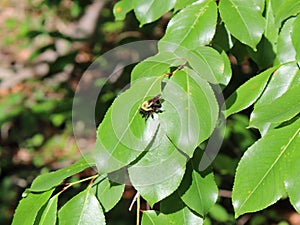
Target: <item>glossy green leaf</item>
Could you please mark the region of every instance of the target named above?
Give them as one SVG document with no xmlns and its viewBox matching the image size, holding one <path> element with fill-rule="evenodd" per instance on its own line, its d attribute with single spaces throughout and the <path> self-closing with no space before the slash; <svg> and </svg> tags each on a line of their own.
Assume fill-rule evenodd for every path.
<svg viewBox="0 0 300 225">
<path fill-rule="evenodd" d="M 269 41 L 273 47 L 274 53 L 276 50 L 276 42 L 278 37 L 279 29 L 280 28 L 276 27 L 274 14 L 272 6 L 272 0 L 267 0 L 266 3 L 266 14 L 265 16 L 266 20 L 266 24 L 264 36 L 265 36 L 268 41 L 269 39 Z"/>
<path fill-rule="evenodd" d="M 253 6 L 254 6 L 259 9 L 260 12 L 263 13 L 265 6 L 265 0 L 250 0 L 251 3 L 252 1 Z"/>
<path fill-rule="evenodd" d="M 199 77 L 195 72 L 186 68 L 178 72 L 169 79 L 164 89 L 163 94 L 164 101 L 163 106 L 164 112 L 159 115 L 163 124 L 167 130 L 167 135 L 176 147 L 191 157 L 195 149 L 198 145 L 209 137 L 215 127 L 219 111 L 218 106 L 213 91 L 207 82 Z"/>
<path fill-rule="evenodd" d="M 281 24 L 285 19 L 286 19 L 292 16 L 294 16 L 300 13 L 300 3 L 299 1 L 291 0 L 283 0 L 279 7 L 278 5 L 278 9 L 275 13 L 275 18 L 276 24 L 279 28 Z"/>
<path fill-rule="evenodd" d="M 107 212 L 113 208 L 119 201 L 121 198 L 124 191 L 125 185 L 126 184 L 118 184 L 110 182 L 109 179 L 106 178 L 97 185 L 97 190 L 96 195 L 99 200 L 105 211 L 106 212 Z"/>
<path fill-rule="evenodd" d="M 187 7 L 182 10 L 171 19 L 169 23 L 167 28 L 166 33 L 163 38 L 159 42 L 159 51 L 173 51 L 180 47 L 184 47 L 188 49 L 194 49 L 202 45 L 209 44 L 213 37 L 215 32 L 215 28 L 217 21 L 217 6 L 215 1 L 211 0 L 205 0 L 203 1 L 199 1 Z"/>
<path fill-rule="evenodd" d="M 288 166 L 286 169 L 284 184 L 290 201 L 294 208 L 296 209 L 299 214 L 300 212 L 300 197 L 299 193 L 300 183 L 299 175 L 300 171 L 299 165 L 300 165 L 300 154 L 299 148 L 300 144 L 299 137 L 299 133 L 298 131 L 298 136 L 296 136 L 297 140 L 293 148 L 293 150 L 291 146 L 292 151 L 291 155 L 285 160 L 287 160 L 286 162 Z"/>
<path fill-rule="evenodd" d="M 204 224 L 202 218 L 198 217 L 191 212 L 187 207 L 186 207 L 181 210 L 170 214 L 157 213 L 157 212 L 153 210 L 149 210 L 144 212 L 142 218 L 142 225 L 160 225 L 164 224 L 168 225 L 175 224 L 193 225 L 198 224 L 196 225 L 200 225 Z"/>
<path fill-rule="evenodd" d="M 282 197 L 285 196 L 286 191 L 285 187 L 292 185 L 291 189 L 293 189 L 292 193 L 295 193 L 295 189 L 299 190 L 299 186 L 295 186 L 294 180 L 299 176 L 292 177 L 289 174 L 293 171 L 292 175 L 299 174 L 300 170 L 300 164 L 295 165 L 290 163 L 299 155 L 298 150 L 300 146 L 300 119 L 287 126 L 280 128 L 271 130 L 263 137 L 248 149 L 242 158 L 238 166 L 234 183 L 232 198 L 236 217 L 245 213 L 261 210 L 274 203 Z"/>
<path fill-rule="evenodd" d="M 300 58 L 300 16 L 298 15 L 296 19 L 295 19 L 293 23 L 293 27 L 291 35 L 292 42 L 295 50 L 296 52 L 296 58 L 299 62 Z"/>
<path fill-rule="evenodd" d="M 39 211 L 42 207 L 48 200 L 53 192 L 53 190 L 49 190 L 49 191 L 38 193 L 30 193 L 24 198 L 20 201 L 18 205 L 13 218 L 12 225 L 33 225 L 37 215 Z"/>
<path fill-rule="evenodd" d="M 261 6 L 254 7 L 252 1 L 228 0 L 220 1 L 219 7 L 220 13 L 222 19 L 225 23 L 227 28 L 233 36 L 237 38 L 241 42 L 249 46 L 255 50 L 256 46 L 259 42 L 261 38 L 265 28 L 265 20 L 262 15 Z"/>
<path fill-rule="evenodd" d="M 199 214 L 204 217 L 210 209 L 215 203 L 217 199 L 218 195 L 218 189 L 214 180 L 214 176 L 212 172 L 204 177 L 202 177 L 198 172 L 194 171 L 192 173 L 192 183 L 191 185 L 185 193 L 181 197 L 185 204 L 190 208 Z"/>
<path fill-rule="evenodd" d="M 264 105 L 268 104 L 283 95 L 290 88 L 299 84 L 300 82 L 299 78 L 300 74 L 299 68 L 298 67 L 296 63 L 287 63 L 289 64 L 282 65 L 271 77 L 270 81 L 267 86 L 265 90 L 257 102 L 255 103 L 254 108 L 258 108 L 263 106 Z M 267 123 L 260 127 L 257 127 L 260 131 L 263 136 L 270 128 L 277 126 L 276 125 L 276 124 Z M 250 117 L 250 121 L 252 121 L 253 114 L 251 114 Z M 251 127 L 251 122 L 250 125 Z"/>
<path fill-rule="evenodd" d="M 199 47 L 195 50 L 190 52 L 187 57 L 189 63 L 194 70 L 204 79 L 211 83 L 217 84 L 220 83 L 227 83 L 226 78 L 224 75 L 224 67 L 225 69 L 223 58 L 217 51 L 210 47 L 202 46 L 200 47 Z"/>
<path fill-rule="evenodd" d="M 129 175 L 131 182 L 134 187 L 141 195 L 151 206 L 155 203 L 170 195 L 172 193 L 177 189 L 183 177 L 185 170 L 186 161 L 186 157 L 182 154 L 177 149 L 168 138 L 164 127 L 160 126 L 155 136 L 153 141 L 147 150 L 146 154 L 136 163 L 128 168 Z"/>
<path fill-rule="evenodd" d="M 220 83 L 221 84 L 228 85 L 229 81 L 230 82 L 232 75 L 231 64 L 229 58 L 224 50 L 223 52 L 222 50 L 221 54 L 224 64 L 224 69 L 223 74 L 219 81 Z"/>
<path fill-rule="evenodd" d="M 196 0 L 176 0 L 175 7 L 174 5 L 174 10 L 175 12 L 184 8 L 192 4 L 192 3 L 198 1 Z"/>
<path fill-rule="evenodd" d="M 237 89 L 235 91 L 225 102 L 227 109 L 225 113 L 227 117 L 233 114 L 245 109 L 257 101 L 257 100 L 261 95 L 264 90 L 271 75 L 277 68 L 278 70 L 278 66 L 275 66 L 257 75 L 246 82 Z"/>
<path fill-rule="evenodd" d="M 162 16 L 164 14 L 173 8 L 176 2 L 176 0 L 172 0 L 166 1 L 162 4 L 160 0 L 133 0 L 134 11 L 136 16 L 139 21 L 141 26 L 145 24 L 150 23 L 156 20 Z"/>
<path fill-rule="evenodd" d="M 291 35 L 293 31 L 293 24 L 295 19 L 293 18 L 292 18 L 288 20 L 281 29 L 280 33 L 278 37 L 277 44 L 277 54 L 276 56 L 279 63 L 283 63 L 287 62 L 294 61 L 296 57 L 296 52 L 294 47 L 292 41 Z"/>
<path fill-rule="evenodd" d="M 161 81 L 163 76 L 158 77 L 150 77 L 142 79 L 138 79 L 136 82 L 132 83 L 131 88 L 127 90 L 117 97 L 106 114 L 102 122 L 98 128 L 96 145 L 94 149 L 94 157 L 99 173 L 108 173 L 121 168 L 136 159 L 146 148 L 152 139 L 156 131 L 158 124 L 152 120 L 145 120 L 139 112 L 140 107 L 145 100 L 153 97 L 161 93 Z"/>
<path fill-rule="evenodd" d="M 255 127 L 263 127 L 264 124 L 269 123 L 280 123 L 291 119 L 299 113 L 300 113 L 300 83 L 290 88 L 281 96 L 273 101 L 255 108 L 254 109 L 251 116 L 250 126 Z"/>
<path fill-rule="evenodd" d="M 151 57 L 150 57 L 136 65 L 133 70 L 131 76 L 131 82 L 133 82 L 139 79 L 147 77 L 157 77 L 169 72 L 169 68 L 172 66 L 177 66 L 181 65 L 185 63 L 185 59 L 181 59 L 173 53 L 169 52 L 161 52 L 156 55 Z"/>
<path fill-rule="evenodd" d="M 80 172 L 89 167 L 93 166 L 93 165 L 92 161 L 87 158 L 84 158 L 80 160 L 73 164 L 68 167 L 52 172 L 40 175 L 34 180 L 29 190 L 31 191 L 38 192 L 48 190 L 62 183 L 63 180 L 71 176 Z"/>
<path fill-rule="evenodd" d="M 87 188 L 87 189 L 81 192 L 75 196 L 69 201 L 59 210 L 58 215 L 58 219 L 59 225 L 68 225 L 72 224 L 81 225 L 105 225 L 105 218 L 101 207 L 97 199 L 91 192 L 91 188 Z"/>
<path fill-rule="evenodd" d="M 116 19 L 117 20 L 124 20 L 126 16 L 127 13 L 133 9 L 133 5 L 132 1 L 134 0 L 121 0 L 114 5 L 113 12 Z"/>
<path fill-rule="evenodd" d="M 55 195 L 49 200 L 44 210 L 43 210 L 41 218 L 38 224 L 41 225 L 54 225 L 56 224 L 57 216 L 57 211 L 58 195 Z"/>
<path fill-rule="evenodd" d="M 278 10 L 280 9 L 281 5 L 285 0 L 270 0 L 272 5 L 272 9 L 275 15 L 276 13 L 277 15 Z"/>
<path fill-rule="evenodd" d="M 268 104 L 268 103 L 273 101 L 277 98 L 284 94 L 289 88 L 300 83 L 299 76 L 300 76 L 299 69 L 296 63 L 289 63 L 281 66 L 273 75 L 270 80 L 270 81 L 267 86 L 266 89 L 261 97 L 257 102 L 255 105 L 257 107 L 261 105 Z"/>
</svg>

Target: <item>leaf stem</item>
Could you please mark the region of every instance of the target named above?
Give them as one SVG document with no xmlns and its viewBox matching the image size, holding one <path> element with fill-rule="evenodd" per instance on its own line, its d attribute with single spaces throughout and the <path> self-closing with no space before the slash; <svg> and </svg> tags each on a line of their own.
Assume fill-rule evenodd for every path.
<svg viewBox="0 0 300 225">
<path fill-rule="evenodd" d="M 136 221 L 136 225 L 139 225 L 140 223 L 140 193 L 137 198 L 137 211 L 136 214 L 137 212 L 136 218 L 137 216 Z"/>
<path fill-rule="evenodd" d="M 71 183 L 67 183 L 67 184 L 59 193 L 59 194 L 63 192 L 72 186 L 77 184 L 80 183 L 84 182 L 88 180 L 92 180 L 92 181 L 97 177 L 100 175 L 98 174 L 94 175 L 83 179 L 81 180 L 79 180 Z"/>
</svg>

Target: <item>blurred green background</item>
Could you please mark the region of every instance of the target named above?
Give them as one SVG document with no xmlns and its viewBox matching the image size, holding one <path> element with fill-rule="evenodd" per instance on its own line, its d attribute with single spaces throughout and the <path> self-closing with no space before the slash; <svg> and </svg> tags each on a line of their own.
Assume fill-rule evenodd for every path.
<svg viewBox="0 0 300 225">
<path fill-rule="evenodd" d="M 73 137 L 72 118 L 72 101 L 76 87 L 83 73 L 96 57 L 119 45 L 133 41 L 149 39 L 153 40 L 160 39 L 163 35 L 171 14 L 169 13 L 159 20 L 140 28 L 133 13 L 129 13 L 124 21 L 115 21 L 113 15 L 113 6 L 117 1 L 91 0 L 26 0 L 22 1 L 12 0 L 1 0 L 0 5 L 0 164 L 0 225 L 10 224 L 15 209 L 25 188 L 30 186 L 33 179 L 41 173 L 66 167 L 81 156 Z M 221 151 L 214 163 L 217 184 L 221 190 L 218 204 L 213 208 L 208 217 L 207 224 L 236 224 L 234 217 L 230 197 L 235 169 L 239 160 L 243 153 L 253 142 L 259 138 L 257 132 L 246 129 L 248 122 L 248 111 L 232 117 L 228 120 L 226 135 Z M 295 214 L 286 200 L 261 212 L 243 218 L 245 222 L 241 221 L 237 224 L 287 224 L 287 219 L 292 224 L 298 224 L 291 219 Z M 100 122 L 112 101 L 120 89 L 128 83 L 132 66 L 128 66 L 118 80 L 105 84 L 98 100 L 95 121 Z M 128 208 L 135 191 L 127 187 L 122 200 L 112 211 L 107 214 L 107 224 L 118 225 L 134 224 L 135 212 L 128 212 Z M 224 92 L 226 97 L 239 85 L 257 72 L 257 66 L 245 56 L 240 63 L 233 64 L 233 79 Z M 87 176 L 95 172 L 91 170 L 82 173 L 73 179 Z M 88 139 L 87 148 L 96 141 L 92 136 Z M 67 199 L 79 190 L 68 191 Z M 243 55 L 242 51 L 237 52 Z"/>
</svg>

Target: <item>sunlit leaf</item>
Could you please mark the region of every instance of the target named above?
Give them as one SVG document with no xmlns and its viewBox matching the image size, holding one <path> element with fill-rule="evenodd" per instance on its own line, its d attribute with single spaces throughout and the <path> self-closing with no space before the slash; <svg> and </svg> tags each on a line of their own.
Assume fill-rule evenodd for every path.
<svg viewBox="0 0 300 225">
<path fill-rule="evenodd" d="M 107 212 L 113 208 L 119 201 L 121 198 L 124 191 L 125 184 L 117 184 L 109 181 L 109 179 L 105 179 L 99 183 L 96 187 L 97 187 L 97 190 L 96 195 L 99 200 L 105 211 L 106 212 Z"/>
<path fill-rule="evenodd" d="M 288 193 L 292 194 L 294 204 L 300 199 L 295 197 L 295 189 L 299 190 L 299 186 L 294 186 L 299 183 L 294 182 L 295 177 L 292 178 L 292 175 L 300 173 L 300 164 L 290 163 L 298 160 L 297 157 L 299 155 L 298 150 L 300 146 L 300 119 L 287 126 L 280 128 L 271 130 L 263 137 L 248 149 L 239 164 L 237 170 L 234 185 L 232 199 L 236 217 L 245 213 L 261 210 L 274 203 L 284 196 L 286 192 L 285 186 L 290 188 Z M 291 176 L 289 174 L 293 171 Z"/>
<path fill-rule="evenodd" d="M 116 19 L 117 20 L 124 20 L 126 16 L 127 13 L 133 9 L 133 5 L 132 1 L 134 0 L 121 0 L 114 5 L 113 12 Z"/>
<path fill-rule="evenodd" d="M 218 195 L 218 189 L 214 180 L 214 176 L 213 173 L 209 174 L 204 177 L 201 176 L 198 172 L 194 171 L 192 173 L 192 182 L 190 186 L 186 192 L 181 197 L 185 204 L 190 208 L 204 217 L 210 209 L 215 203 L 217 199 Z"/>
<path fill-rule="evenodd" d="M 226 113 L 226 117 L 227 117 L 248 107 L 251 105 L 259 98 L 266 86 L 270 76 L 278 67 L 278 66 L 269 69 L 257 75 L 246 82 L 237 89 L 235 91 L 226 101 L 226 106 L 227 108 Z"/>
<path fill-rule="evenodd" d="M 266 17 L 265 15 L 266 20 L 266 24 L 265 31 L 264 35 L 268 41 L 272 44 L 274 52 L 277 49 L 275 48 L 278 35 L 278 31 L 279 29 L 275 24 L 275 19 L 273 10 L 272 5 L 273 4 L 272 0 L 267 0 L 266 3 Z"/>
<path fill-rule="evenodd" d="M 131 182 L 134 187 L 141 195 L 145 199 L 149 202 L 151 206 L 155 203 L 161 200 L 169 195 L 175 191 L 178 187 L 181 181 L 184 174 L 186 161 L 186 157 L 182 154 L 177 149 L 168 138 L 164 127 L 159 127 L 153 141 L 147 150 L 146 154 L 136 163 L 128 168 L 129 175 Z"/>
<path fill-rule="evenodd" d="M 52 172 L 40 175 L 34 180 L 29 190 L 37 192 L 42 191 L 48 190 L 62 183 L 63 180 L 71 176 L 80 172 L 89 167 L 93 166 L 92 161 L 86 158 L 84 158 L 80 160 L 73 164 L 68 167 Z"/>
<path fill-rule="evenodd" d="M 195 50 L 190 52 L 187 57 L 189 63 L 194 70 L 204 79 L 211 83 L 221 83 L 225 84 L 227 81 L 226 82 L 226 77 L 224 75 L 224 63 L 223 58 L 217 51 L 210 47 L 206 47 L 203 46 L 199 47 Z"/>
<path fill-rule="evenodd" d="M 225 51 L 222 51 L 221 55 L 223 59 L 224 67 L 224 69 L 223 74 L 219 80 L 220 85 L 221 84 L 228 85 L 229 81 L 230 82 L 232 75 L 231 64 L 229 58 L 226 53 Z"/>
<path fill-rule="evenodd" d="M 75 196 L 69 201 L 59 210 L 58 217 L 59 225 L 71 225 L 69 224 L 84 225 L 88 224 L 91 225 L 98 225 L 100 224 L 105 225 L 105 218 L 101 207 L 96 197 L 91 193 L 91 189 L 88 188 Z"/>
<path fill-rule="evenodd" d="M 259 42 L 261 38 L 264 31 L 265 25 L 265 20 L 262 14 L 262 9 L 260 5 L 253 6 L 253 2 L 251 1 L 229 0 L 224 1 L 220 1 L 219 7 L 220 13 L 222 19 L 225 23 L 227 28 L 233 36 L 234 36 L 241 42 L 248 45 L 255 50 L 256 46 Z"/>
<path fill-rule="evenodd" d="M 300 58 L 300 16 L 298 15 L 296 19 L 295 19 L 293 23 L 293 27 L 292 31 L 293 30 L 291 34 L 291 37 L 294 48 L 296 52 L 296 57 L 299 62 Z"/>
<path fill-rule="evenodd" d="M 257 108 L 258 108 L 270 103 L 281 96 L 286 92 L 292 87 L 298 85 L 300 82 L 299 75 L 300 77 L 300 72 L 298 67 L 296 63 L 290 63 L 283 65 L 272 75 L 270 80 L 266 88 L 261 96 L 254 106 L 254 112 L 256 107 Z M 275 125 L 277 124 L 267 123 L 266 123 L 262 125 L 264 126 L 256 126 L 260 131 L 263 136 L 270 128 L 277 126 Z M 252 126 L 251 122 L 253 117 L 253 113 L 250 116 L 250 126 Z"/>
<path fill-rule="evenodd" d="M 49 200 L 44 210 L 43 210 L 41 218 L 38 224 L 41 225 L 54 225 L 56 224 L 57 216 L 57 209 L 58 195 L 55 195 Z"/>
<path fill-rule="evenodd" d="M 175 7 L 174 5 L 174 10 L 175 12 L 184 8 L 190 5 L 194 2 L 198 0 L 176 0 Z"/>
<path fill-rule="evenodd" d="M 168 81 L 164 89 L 163 94 L 164 101 L 163 106 L 164 112 L 159 115 L 160 118 L 167 130 L 167 135 L 176 146 L 178 148 L 184 152 L 189 156 L 192 156 L 195 149 L 200 143 L 209 137 L 215 127 L 219 109 L 213 92 L 208 83 L 192 71 L 187 69 L 183 69 L 172 76 Z"/>
<path fill-rule="evenodd" d="M 159 51 L 173 51 L 180 47 L 184 47 L 188 49 L 194 49 L 201 45 L 209 44 L 213 37 L 215 32 L 215 28 L 217 20 L 217 6 L 215 1 L 211 0 L 206 0 L 202 1 L 199 1 L 187 7 L 182 10 L 171 19 L 169 23 L 167 28 L 166 33 L 159 43 Z"/>
<path fill-rule="evenodd" d="M 156 55 L 148 58 L 145 60 L 141 62 L 136 66 L 134 68 L 131 75 L 131 82 L 133 82 L 139 79 L 147 77 L 157 77 L 169 72 L 169 68 L 172 66 L 178 66 L 184 64 L 187 60 L 183 58 L 180 59 L 176 54 L 169 52 L 161 52 Z"/>
<path fill-rule="evenodd" d="M 251 126 L 256 127 L 263 127 L 264 124 L 269 123 L 280 123 L 291 119 L 299 113 L 300 113 L 300 84 L 294 86 L 289 89 L 281 96 L 273 101 L 255 108 L 252 113 L 250 122 Z"/>
<path fill-rule="evenodd" d="M 195 224 L 200 225 L 204 224 L 202 218 L 198 217 L 191 212 L 187 207 L 186 207 L 181 210 L 170 214 L 166 214 L 155 212 L 157 211 L 151 210 L 145 211 L 143 214 L 142 221 L 142 225 L 149 225 L 176 224 L 193 225 Z"/>
<path fill-rule="evenodd" d="M 300 13 L 300 3 L 299 1 L 291 0 L 284 0 L 280 5 L 279 4 L 277 9 L 278 9 L 275 13 L 275 21 L 277 26 L 280 27 L 281 23 L 286 19 L 292 16 L 294 16 Z"/>
<path fill-rule="evenodd" d="M 19 225 L 24 224 L 29 225 L 33 225 L 38 212 L 42 207 L 48 200 L 53 192 L 53 190 L 49 190 L 49 191 L 38 193 L 30 193 L 24 198 L 20 201 L 13 218 L 12 225 Z"/>
<path fill-rule="evenodd" d="M 132 87 L 117 97 L 106 114 L 102 122 L 98 128 L 96 145 L 94 151 L 94 157 L 99 172 L 106 173 L 114 171 L 128 164 L 138 157 L 146 148 L 152 139 L 157 129 L 157 124 L 152 120 L 145 120 L 139 112 L 140 107 L 144 101 L 153 97 L 161 93 L 161 79 L 164 77 L 150 77 L 138 80 L 130 86 Z"/>
<path fill-rule="evenodd" d="M 172 0 L 166 1 L 162 4 L 160 0 L 131 0 L 133 1 L 134 11 L 138 20 L 140 21 L 140 26 L 155 21 L 168 11 L 172 9 L 174 7 L 176 0 Z"/>
<path fill-rule="evenodd" d="M 279 63 L 283 63 L 293 61 L 296 59 L 296 53 L 292 40 L 291 35 L 293 32 L 293 24 L 295 20 L 296 19 L 292 18 L 288 20 L 281 29 L 280 33 L 278 37 L 277 44 L 277 53 L 276 57 L 279 62 Z"/>
</svg>

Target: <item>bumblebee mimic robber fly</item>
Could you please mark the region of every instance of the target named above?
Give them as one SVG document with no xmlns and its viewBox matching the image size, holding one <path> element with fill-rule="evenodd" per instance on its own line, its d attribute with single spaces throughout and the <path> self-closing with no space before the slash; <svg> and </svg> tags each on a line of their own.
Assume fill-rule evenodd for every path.
<svg viewBox="0 0 300 225">
<path fill-rule="evenodd" d="M 139 111 L 142 116 L 146 121 L 151 115 L 151 118 L 153 118 L 153 114 L 156 113 L 161 113 L 164 111 L 162 110 L 161 109 L 161 95 L 159 94 L 151 99 L 144 102 L 143 102 L 141 107 Z"/>
</svg>

